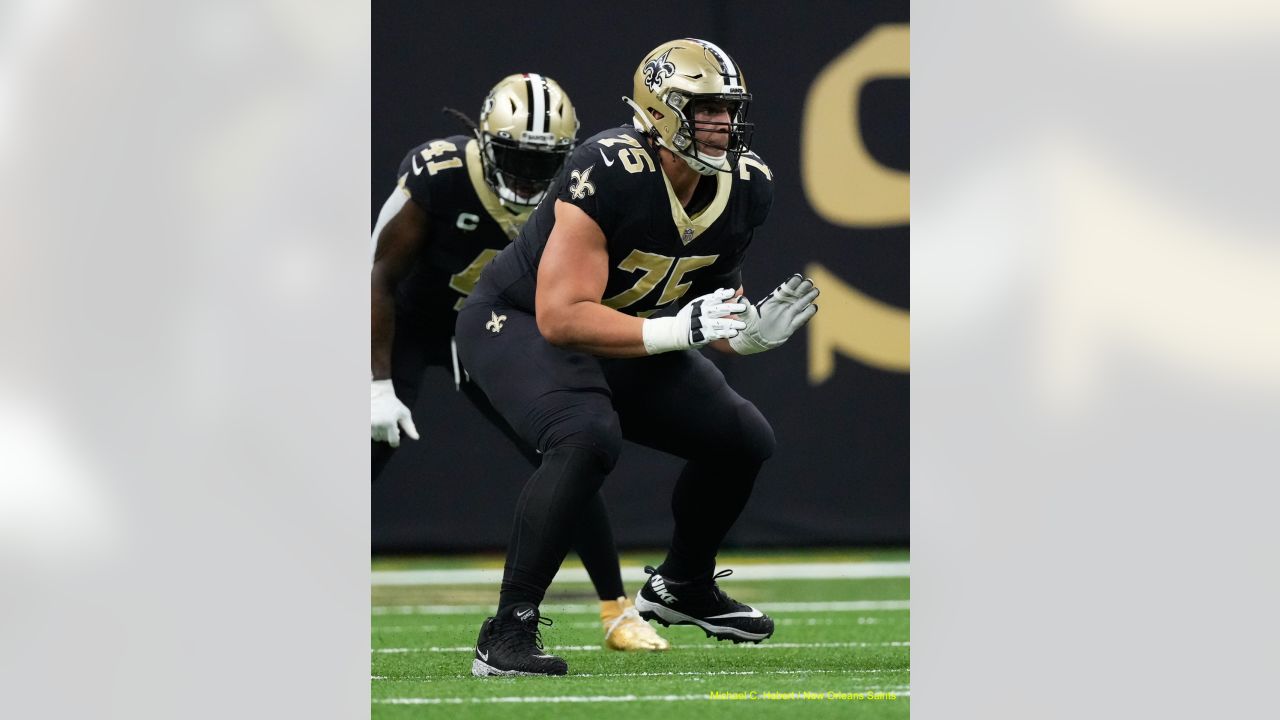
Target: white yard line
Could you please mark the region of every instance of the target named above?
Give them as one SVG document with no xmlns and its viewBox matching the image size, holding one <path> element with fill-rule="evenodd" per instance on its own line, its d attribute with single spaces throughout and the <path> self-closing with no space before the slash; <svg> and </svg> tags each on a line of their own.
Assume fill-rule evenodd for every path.
<svg viewBox="0 0 1280 720">
<path fill-rule="evenodd" d="M 607 677 L 666 677 L 689 676 L 741 676 L 774 675 L 845 674 L 869 674 L 889 672 L 910 672 L 910 668 L 893 668 L 887 669 L 838 670 L 809 669 L 805 670 L 730 671 L 689 671 L 610 673 L 575 673 L 565 676 L 565 679 Z M 412 682 L 448 680 L 471 677 L 470 673 L 445 676 L 407 676 L 403 677 L 371 676 L 371 681 L 399 681 Z"/>
<path fill-rule="evenodd" d="M 841 563 L 775 563 L 735 566 L 733 577 L 738 580 L 835 579 L 909 578 L 909 562 L 845 562 Z M 501 582 L 503 570 L 499 568 L 487 569 L 387 570 L 371 571 L 371 584 L 375 586 L 401 586 L 478 584 L 497 585 Z M 590 582 L 584 568 L 565 568 L 555 577 L 555 582 Z M 623 567 L 622 580 L 629 582 L 644 582 L 648 577 L 640 567 Z"/>
<path fill-rule="evenodd" d="M 909 600 L 882 600 L 878 601 L 784 602 L 760 603 L 760 609 L 766 612 L 849 612 L 872 611 L 903 611 L 909 609 Z M 492 614 L 497 605 L 401 605 L 397 606 L 375 606 L 371 608 L 373 615 L 457 615 Z M 541 611 L 546 614 L 595 614 L 599 612 L 599 604 L 554 604 L 542 606 Z"/>
<path fill-rule="evenodd" d="M 612 702 L 656 701 L 709 700 L 709 695 L 657 695 L 647 696 L 624 695 L 620 696 L 545 696 L 541 697 L 525 696 L 478 698 L 382 698 L 373 700 L 373 704 L 412 705 L 426 705 L 487 703 L 589 703 Z"/>
<path fill-rule="evenodd" d="M 687 695 L 646 695 L 540 696 L 418 698 L 381 698 L 372 700 L 374 704 L 432 705 L 455 704 L 544 703 L 584 703 L 701 701 L 732 702 L 736 700 L 713 698 L 710 693 Z M 910 690 L 906 687 L 888 687 L 837 691 L 844 694 L 861 693 L 865 694 L 880 693 L 892 693 L 899 698 L 910 697 Z M 799 698 L 793 700 L 764 697 L 768 692 L 778 696 L 788 695 L 786 691 L 757 691 L 758 701 L 804 701 Z M 885 702 L 889 700 L 840 700 L 823 698 L 819 701 L 870 702 Z"/>
<path fill-rule="evenodd" d="M 713 649 L 736 648 L 764 650 L 768 649 L 807 648 L 811 649 L 824 648 L 910 647 L 910 641 L 897 641 L 876 643 L 860 642 L 800 643 L 767 643 L 759 644 L 747 643 L 726 645 L 722 643 L 710 644 L 704 643 L 673 646 L 670 651 L 697 649 Z M 474 646 L 457 646 L 449 647 L 430 646 L 418 647 L 375 648 L 370 651 L 377 654 L 431 653 L 448 652 L 474 652 Z M 558 645 L 548 648 L 552 651 L 603 651 L 602 645 Z"/>
<path fill-rule="evenodd" d="M 437 625 L 389 625 L 380 624 L 371 626 L 371 631 L 377 633 L 400 632 L 434 632 L 457 626 Z M 831 618 L 775 618 L 775 626 L 828 626 L 838 624 Z M 584 629 L 603 628 L 599 621 L 576 621 L 574 622 L 557 622 L 555 628 Z M 859 616 L 855 620 L 858 625 L 879 624 L 884 620 L 872 617 Z"/>
</svg>

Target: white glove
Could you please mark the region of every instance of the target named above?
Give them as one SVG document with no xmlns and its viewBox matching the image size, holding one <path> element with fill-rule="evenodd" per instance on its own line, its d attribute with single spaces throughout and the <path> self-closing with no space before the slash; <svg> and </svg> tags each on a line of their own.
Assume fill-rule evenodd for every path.
<svg viewBox="0 0 1280 720">
<path fill-rule="evenodd" d="M 418 441 L 419 436 L 411 416 L 411 411 L 396 397 L 391 379 L 371 381 L 371 440 L 388 442 L 392 448 L 400 445 L 400 429 L 402 426 L 406 436 Z"/>
<path fill-rule="evenodd" d="M 820 292 L 810 279 L 795 274 L 756 305 L 752 305 L 745 297 L 740 299 L 746 304 L 745 327 L 740 334 L 730 339 L 730 344 L 734 351 L 743 356 L 773 349 L 785 343 L 793 333 L 808 322 L 819 309 L 813 302 Z"/>
<path fill-rule="evenodd" d="M 645 349 L 651 355 L 672 351 L 699 348 L 717 339 L 733 338 L 746 326 L 744 322 L 728 316 L 745 311 L 747 306 L 741 303 L 724 303 L 736 294 L 733 289 L 721 289 L 696 298 L 682 308 L 672 317 L 646 319 L 642 327 Z"/>
</svg>

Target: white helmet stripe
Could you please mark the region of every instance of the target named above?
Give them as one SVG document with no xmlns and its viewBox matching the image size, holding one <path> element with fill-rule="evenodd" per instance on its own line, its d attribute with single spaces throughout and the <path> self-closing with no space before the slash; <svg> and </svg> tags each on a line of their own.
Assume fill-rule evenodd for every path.
<svg viewBox="0 0 1280 720">
<path fill-rule="evenodd" d="M 529 128 L 532 132 L 539 133 L 547 132 L 548 98 L 547 84 L 541 75 L 530 73 L 525 75 L 529 92 L 530 106 L 529 104 L 530 119 Z"/>
<path fill-rule="evenodd" d="M 730 86 L 740 86 L 740 72 L 730 56 L 713 43 L 705 40 L 696 40 L 712 52 L 726 69 L 726 84 Z"/>
</svg>

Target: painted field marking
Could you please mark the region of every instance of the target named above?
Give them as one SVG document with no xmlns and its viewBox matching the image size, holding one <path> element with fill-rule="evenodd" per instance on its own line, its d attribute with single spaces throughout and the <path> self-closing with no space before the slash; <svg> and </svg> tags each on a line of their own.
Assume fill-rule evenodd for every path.
<svg viewBox="0 0 1280 720">
<path fill-rule="evenodd" d="M 656 672 L 614 673 L 575 673 L 564 676 L 564 679 L 607 677 L 661 677 L 684 676 L 744 676 L 767 675 L 852 674 L 869 674 L 889 672 L 910 672 L 910 668 L 883 668 L 879 669 L 841 670 L 825 670 L 821 669 L 799 670 L 735 671 L 678 671 Z M 393 681 L 416 682 L 442 680 L 449 680 L 472 677 L 469 672 L 450 675 L 432 676 L 407 676 L 403 677 L 371 676 L 371 681 Z"/>
<path fill-rule="evenodd" d="M 691 650 L 737 648 L 757 650 L 769 649 L 806 648 L 812 649 L 827 648 L 907 647 L 911 647 L 910 641 L 896 641 L 875 643 L 861 642 L 803 643 L 767 643 L 761 644 L 745 643 L 727 646 L 721 643 L 709 644 L 677 645 L 665 652 L 673 652 L 683 650 Z M 431 646 L 418 648 L 397 647 L 393 648 L 375 648 L 370 651 L 376 654 L 398 654 L 427 652 L 431 653 L 446 652 L 474 652 L 474 646 L 460 646 L 448 647 Z M 598 645 L 558 645 L 548 648 L 553 651 L 600 651 L 605 649 Z"/>
<path fill-rule="evenodd" d="M 909 578 L 910 562 L 844 562 L 840 563 L 772 563 L 741 566 L 734 568 L 733 578 L 737 580 L 854 579 Z M 453 585 L 474 584 L 499 585 L 504 571 L 500 568 L 488 569 L 387 570 L 371 571 L 371 584 L 377 586 Z M 590 582 L 589 576 L 583 568 L 563 568 L 552 582 Z M 624 567 L 621 574 L 624 581 L 645 582 L 649 576 L 639 567 Z"/>
<path fill-rule="evenodd" d="M 849 612 L 872 611 L 909 611 L 909 600 L 884 600 L 872 601 L 862 600 L 857 601 L 803 602 L 764 602 L 759 605 L 761 610 L 769 613 L 782 612 Z M 372 615 L 492 615 L 497 605 L 401 605 L 397 606 L 372 606 Z M 542 614 L 597 614 L 600 606 L 588 604 L 552 604 L 541 607 Z"/>
<path fill-rule="evenodd" d="M 434 632 L 447 629 L 456 629 L 456 625 L 379 625 L 371 626 L 371 631 L 377 633 L 400 632 Z M 829 626 L 838 624 L 833 618 L 779 618 L 774 621 L 776 626 Z M 599 621 L 576 621 L 572 622 L 556 623 L 556 628 L 581 629 L 603 628 Z M 872 617 L 856 617 L 856 624 L 862 625 L 882 624 L 883 620 Z"/>
<path fill-rule="evenodd" d="M 521 696 L 474 698 L 451 697 L 447 698 L 381 698 L 371 701 L 376 704 L 411 705 L 474 704 L 519 703 L 577 703 L 714 701 L 709 693 L 691 695 L 608 695 L 586 696 Z M 869 688 L 854 690 L 840 690 L 841 693 L 892 693 L 899 697 L 910 697 L 909 687 L 889 687 L 887 688 Z M 884 700 L 866 700 L 863 702 L 884 702 Z M 723 702 L 727 701 L 718 699 L 714 702 Z"/>
</svg>

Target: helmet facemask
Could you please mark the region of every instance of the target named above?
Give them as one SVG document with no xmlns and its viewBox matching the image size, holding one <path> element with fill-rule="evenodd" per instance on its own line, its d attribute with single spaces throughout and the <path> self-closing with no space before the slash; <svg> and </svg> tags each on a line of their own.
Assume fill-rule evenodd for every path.
<svg viewBox="0 0 1280 720">
<path fill-rule="evenodd" d="M 704 175 L 712 175 L 718 172 L 734 172 L 737 168 L 740 155 L 749 152 L 755 126 L 745 121 L 751 98 L 750 94 L 704 94 L 692 95 L 673 89 L 664 96 L 665 103 L 674 110 L 680 118 L 680 127 L 671 139 L 672 150 L 696 171 Z M 728 121 L 697 120 L 700 110 L 714 108 L 714 115 L 727 114 Z M 699 138 L 699 130 L 705 135 L 710 131 L 724 136 L 722 140 Z"/>
<path fill-rule="evenodd" d="M 535 207 L 545 195 L 551 181 L 559 171 L 572 149 L 572 145 L 559 145 L 529 142 L 527 137 L 520 141 L 498 134 L 482 133 L 482 158 L 487 182 L 503 202 L 517 209 Z"/>
<path fill-rule="evenodd" d="M 698 173 L 705 175 L 736 171 L 740 157 L 749 151 L 754 127 L 745 120 L 751 97 L 739 66 L 728 54 L 709 41 L 689 38 L 663 43 L 648 54 L 633 75 L 633 96 L 624 99 L 632 108 L 637 126 L 652 137 L 657 143 L 683 160 Z M 717 119 L 698 119 L 698 108 L 715 105 Z M 706 137 L 713 129 L 720 139 Z"/>
<path fill-rule="evenodd" d="M 503 205 L 516 212 L 524 212 L 536 206 L 545 196 L 550 184 L 575 146 L 578 123 L 573 106 L 561 87 L 551 78 L 532 73 L 507 76 L 491 89 L 482 108 L 477 131 L 485 180 Z"/>
</svg>

